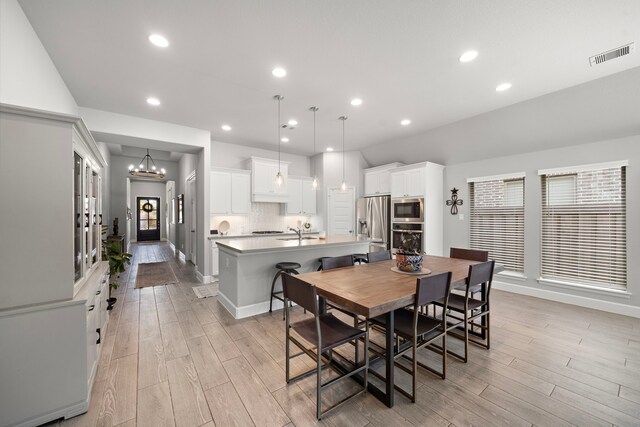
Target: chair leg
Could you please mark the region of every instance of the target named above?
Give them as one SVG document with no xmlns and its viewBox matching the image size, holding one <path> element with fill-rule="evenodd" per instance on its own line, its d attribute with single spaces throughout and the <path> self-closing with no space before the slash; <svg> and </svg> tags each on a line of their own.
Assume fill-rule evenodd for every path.
<svg viewBox="0 0 640 427">
<path fill-rule="evenodd" d="M 282 273 L 281 269 L 280 271 L 279 269 L 278 271 L 274 277 L 271 288 L 270 297 L 270 305 L 269 312 L 272 312 L 273 292 L 274 294 L 275 283 Z"/>
<path fill-rule="evenodd" d="M 464 324 L 463 322 L 464 330 L 464 363 L 468 363 L 468 344 L 469 340 L 468 317 L 468 312 L 469 311 L 465 310 L 464 317 Z"/>
<path fill-rule="evenodd" d="M 447 340 L 447 336 L 446 332 L 443 336 L 443 342 L 442 346 L 443 350 L 442 354 L 443 358 L 442 363 L 442 370 L 443 376 L 442 374 L 442 379 L 446 378 L 447 358 L 447 348 L 446 344 Z"/>
<path fill-rule="evenodd" d="M 285 336 L 286 341 L 285 347 L 286 359 L 286 380 L 287 384 L 289 383 L 290 379 L 290 348 L 289 331 L 287 326 L 286 337 Z"/>
<path fill-rule="evenodd" d="M 359 339 L 356 339 L 355 342 L 355 365 L 356 363 L 356 366 L 359 361 Z M 359 316 L 355 315 L 354 320 L 354 327 L 357 328 L 358 328 L 358 317 Z"/>
<path fill-rule="evenodd" d="M 490 349 L 490 313 L 489 311 L 486 315 L 486 348 L 489 349 Z"/>
<path fill-rule="evenodd" d="M 366 391 L 368 387 L 368 381 L 369 359 L 369 350 L 368 352 L 369 344 L 369 324 L 367 320 L 365 320 L 365 328 L 366 332 L 365 337 L 365 346 L 364 350 L 365 354 L 364 355 L 365 359 L 364 380 L 364 389 L 366 393 Z"/>
<path fill-rule="evenodd" d="M 316 396 L 317 404 L 317 419 L 320 420 L 321 418 L 322 410 L 321 389 L 322 385 L 321 381 L 322 363 L 322 353 L 318 345 L 317 352 L 317 383 L 316 390 L 317 398 Z"/>
<path fill-rule="evenodd" d="M 413 369 L 412 374 L 412 395 L 411 399 L 414 404 L 416 401 L 417 387 L 416 382 L 417 384 L 416 376 L 417 378 L 417 336 L 414 335 L 413 339 L 412 360 Z"/>
</svg>

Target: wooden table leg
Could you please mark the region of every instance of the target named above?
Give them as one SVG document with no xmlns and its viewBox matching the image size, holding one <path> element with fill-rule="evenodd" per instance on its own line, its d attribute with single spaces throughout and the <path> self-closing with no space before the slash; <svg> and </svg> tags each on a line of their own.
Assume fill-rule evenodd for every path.
<svg viewBox="0 0 640 427">
<path fill-rule="evenodd" d="M 394 327 L 395 329 L 394 320 L 394 311 L 386 312 L 386 331 L 385 335 L 386 349 L 386 394 L 384 402 L 390 408 L 394 406 L 394 383 L 395 385 L 394 376 Z"/>
</svg>

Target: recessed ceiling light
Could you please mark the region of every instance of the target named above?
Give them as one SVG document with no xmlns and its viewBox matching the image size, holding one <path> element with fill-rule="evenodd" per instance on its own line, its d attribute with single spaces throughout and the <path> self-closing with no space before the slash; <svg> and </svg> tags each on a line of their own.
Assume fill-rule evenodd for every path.
<svg viewBox="0 0 640 427">
<path fill-rule="evenodd" d="M 155 106 L 159 106 L 160 105 L 160 101 L 158 98 L 152 97 L 148 97 L 150 98 L 147 98 L 146 102 L 151 105 Z"/>
<path fill-rule="evenodd" d="M 473 60 L 478 56 L 478 52 L 471 50 L 473 51 L 468 51 L 464 53 L 459 57 L 459 61 L 463 63 L 469 62 Z"/>
<path fill-rule="evenodd" d="M 169 46 L 169 43 L 167 39 L 163 36 L 159 34 L 151 34 L 148 38 L 150 42 L 159 47 L 163 47 L 164 48 Z"/>
<path fill-rule="evenodd" d="M 296 120 L 292 119 L 288 121 L 288 125 L 291 126 L 295 126 L 299 123 Z"/>
<path fill-rule="evenodd" d="M 285 137 L 283 137 L 282 139 L 281 137 L 281 142 L 285 143 L 289 142 L 289 138 Z"/>
<path fill-rule="evenodd" d="M 356 98 L 354 99 L 352 99 L 350 103 L 354 106 L 358 106 L 362 104 L 362 99 Z"/>
<path fill-rule="evenodd" d="M 335 150 L 331 147 L 327 147 L 326 150 L 327 152 L 331 152 Z"/>
<path fill-rule="evenodd" d="M 272 70 L 272 74 L 276 77 L 281 78 L 285 76 L 286 76 L 287 72 L 284 68 L 278 67 L 277 67 Z"/>
<path fill-rule="evenodd" d="M 225 131 L 231 131 L 231 126 L 225 124 L 225 125 L 220 126 L 222 127 L 220 128 Z"/>
<path fill-rule="evenodd" d="M 405 126 L 410 124 L 411 122 L 412 121 L 408 119 L 404 119 L 399 123 L 404 126 Z"/>
<path fill-rule="evenodd" d="M 509 83 L 502 83 L 496 87 L 496 91 L 500 92 L 505 91 L 511 88 L 513 84 Z"/>
</svg>

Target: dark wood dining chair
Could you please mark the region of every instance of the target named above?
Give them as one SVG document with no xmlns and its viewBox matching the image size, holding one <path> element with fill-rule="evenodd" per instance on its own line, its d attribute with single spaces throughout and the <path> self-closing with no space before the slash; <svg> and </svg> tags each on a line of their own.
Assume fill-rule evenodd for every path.
<svg viewBox="0 0 640 427">
<path fill-rule="evenodd" d="M 367 255 L 367 262 L 370 263 L 378 262 L 392 259 L 390 250 L 386 250 L 384 251 L 369 252 Z"/>
<path fill-rule="evenodd" d="M 466 363 L 468 360 L 468 346 L 469 342 L 479 345 L 487 349 L 490 349 L 490 310 L 489 299 L 494 268 L 495 266 L 495 261 L 489 261 L 469 266 L 469 271 L 465 287 L 465 295 L 460 295 L 452 292 L 445 307 L 445 300 L 440 300 L 433 303 L 442 308 L 448 320 L 448 328 L 449 334 L 461 338 L 464 342 L 464 354 L 460 355 L 449 350 L 448 353 Z M 485 341 L 469 337 L 469 327 L 476 326 L 486 331 L 486 337 Z M 486 285 L 486 294 L 483 298 L 477 299 L 470 296 L 470 289 L 482 285 Z M 482 318 L 486 316 L 486 325 L 474 323 L 474 320 Z M 456 332 L 458 327 L 462 327 L 464 332 L 462 336 Z M 462 317 L 454 316 L 453 312 L 463 315 Z M 454 319 L 453 323 L 450 319 Z"/>
<path fill-rule="evenodd" d="M 487 262 L 489 259 L 489 253 L 488 251 L 472 249 L 460 248 L 451 247 L 449 257 L 474 261 L 483 262 Z M 481 288 L 482 287 L 478 286 L 470 290 L 472 297 L 474 293 L 480 292 Z"/>
<path fill-rule="evenodd" d="M 367 390 L 369 361 L 368 354 L 368 331 L 358 329 L 343 322 L 331 314 L 320 314 L 316 287 L 285 272 L 282 276 L 285 302 L 286 326 L 286 382 L 290 383 L 307 376 L 316 373 L 316 390 L 317 416 L 318 420 L 341 405 Z M 339 381 L 361 372 L 363 373 L 363 388 L 334 404 L 322 411 L 322 391 Z M 331 365 L 331 357 L 322 356 L 326 353 L 340 355 L 332 350 L 346 343 L 360 340 L 364 338 L 365 346 L 364 359 L 363 363 L 342 358 L 344 362 L 350 365 L 352 369 L 345 373 Z M 290 360 L 305 353 L 316 361 L 316 367 L 298 375 L 292 378 L 290 374 Z M 314 316 L 291 324 L 289 301 L 299 304 Z M 331 367 L 340 375 L 322 384 L 322 368 Z M 301 352 L 291 355 L 290 342 L 301 348 Z M 291 330 L 314 347 L 308 348 L 295 336 L 291 335 Z"/>
<path fill-rule="evenodd" d="M 343 255 L 345 256 L 329 257 L 323 257 L 321 260 L 322 266 L 322 270 L 328 270 L 350 266 L 354 266 L 354 260 L 352 255 Z"/>
<path fill-rule="evenodd" d="M 420 308 L 441 300 L 446 308 L 449 300 L 451 284 L 451 272 L 431 276 L 418 278 L 416 285 L 416 296 L 412 311 L 406 308 L 394 310 L 394 332 L 396 336 L 402 339 L 404 343 L 399 342 L 394 349 L 394 365 L 412 375 L 412 392 L 410 393 L 398 386 L 394 386 L 398 391 L 413 401 L 416 402 L 417 377 L 417 367 L 419 366 L 445 379 L 446 375 L 446 356 L 447 348 L 446 344 L 447 326 L 446 316 L 444 310 L 440 319 L 422 314 Z M 439 371 L 417 360 L 417 350 L 426 347 L 442 338 L 442 346 L 429 348 L 442 356 L 442 367 Z M 384 315 L 370 319 L 371 324 L 386 328 L 386 318 Z M 397 361 L 401 357 L 411 361 L 411 370 Z M 411 350 L 412 353 L 410 357 L 406 354 Z"/>
</svg>

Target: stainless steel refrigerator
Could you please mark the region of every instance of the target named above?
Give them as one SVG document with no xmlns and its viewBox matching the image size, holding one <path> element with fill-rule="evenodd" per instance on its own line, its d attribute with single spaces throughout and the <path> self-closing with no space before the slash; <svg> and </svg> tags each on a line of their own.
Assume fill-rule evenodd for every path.
<svg viewBox="0 0 640 427">
<path fill-rule="evenodd" d="M 373 197 L 358 198 L 356 207 L 357 227 L 357 232 L 359 236 L 372 239 L 370 246 L 370 252 L 381 251 L 390 249 L 390 204 L 390 196 L 377 196 Z"/>
</svg>

